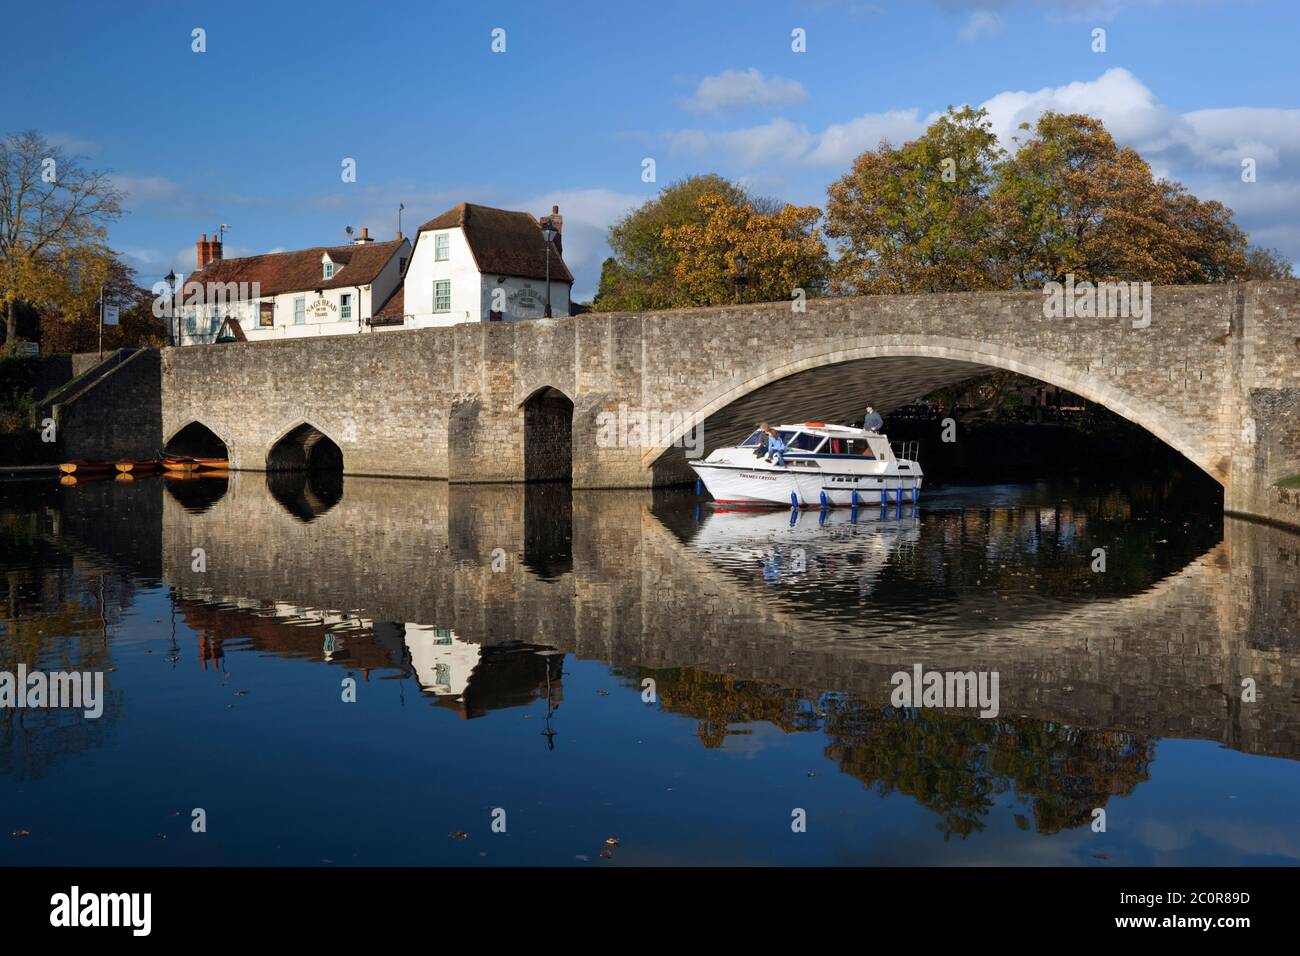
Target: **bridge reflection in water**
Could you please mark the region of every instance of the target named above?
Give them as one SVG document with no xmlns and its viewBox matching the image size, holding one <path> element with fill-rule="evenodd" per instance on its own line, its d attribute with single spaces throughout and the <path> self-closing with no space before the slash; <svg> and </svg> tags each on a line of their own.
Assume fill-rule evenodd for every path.
<svg viewBox="0 0 1300 956">
<path fill-rule="evenodd" d="M 1149 781 L 1158 738 L 1214 740 L 1243 753 L 1295 759 L 1300 751 L 1300 539 L 1281 531 L 1206 514 L 1160 512 L 1133 495 L 1009 487 L 933 495 L 919 513 L 805 515 L 712 513 L 681 493 L 571 491 L 566 485 L 466 486 L 351 477 L 306 517 L 301 494 L 270 486 L 263 475 L 235 473 L 203 492 L 191 481 L 182 494 L 165 493 L 161 481 L 62 489 L 56 507 L 58 536 L 136 576 L 167 581 L 181 625 L 197 636 L 198 665 L 222 674 L 232 655 L 246 652 L 325 663 L 363 681 L 388 682 L 404 699 L 474 718 L 544 701 L 548 746 L 589 729 L 559 717 L 569 669 L 592 660 L 610 669 L 622 694 L 639 694 L 652 679 L 659 710 L 693 720 L 699 745 L 721 749 L 760 725 L 824 737 L 823 753 L 845 774 L 882 794 L 902 793 L 937 816 L 945 835 L 969 835 L 987 826 L 993 806 L 1012 793 L 1017 827 L 1048 833 L 1085 826 L 1093 810 Z M 892 674 L 919 663 L 929 670 L 999 672 L 999 716 L 891 707 Z M 1095 547 L 1109 551 L 1105 575 L 1090 570 Z M 1259 700 L 1242 703 L 1242 680 L 1254 680 Z M 204 548 L 207 570 L 194 570 L 194 547 Z"/>
</svg>

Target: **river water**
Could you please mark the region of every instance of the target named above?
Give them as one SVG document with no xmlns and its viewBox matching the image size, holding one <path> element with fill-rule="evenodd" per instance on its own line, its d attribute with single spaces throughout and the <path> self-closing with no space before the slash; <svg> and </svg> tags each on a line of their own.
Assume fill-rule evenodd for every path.
<svg viewBox="0 0 1300 956">
<path fill-rule="evenodd" d="M 792 514 L 718 511 L 685 492 L 575 492 L 562 485 L 449 487 L 446 483 L 243 473 L 217 479 L 0 483 L 0 670 L 102 671 L 106 698 L 98 720 L 68 709 L 0 709 L 0 864 L 574 864 L 1293 864 L 1300 860 L 1300 536 L 1223 517 L 1200 484 L 1115 478 L 935 488 L 916 507 Z M 923 670 L 998 675 L 996 716 L 972 708 L 894 706 L 894 674 Z"/>
</svg>

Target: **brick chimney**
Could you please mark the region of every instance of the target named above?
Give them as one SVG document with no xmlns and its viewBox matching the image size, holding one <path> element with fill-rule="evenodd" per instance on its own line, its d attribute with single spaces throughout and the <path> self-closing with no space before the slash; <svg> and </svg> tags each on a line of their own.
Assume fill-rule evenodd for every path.
<svg viewBox="0 0 1300 956">
<path fill-rule="evenodd" d="M 558 205 L 553 205 L 551 213 L 540 217 L 540 223 L 544 226 L 548 223 L 555 229 L 557 234 L 554 240 L 554 244 L 557 252 L 562 254 L 562 236 L 563 218 L 560 213 Z"/>
<path fill-rule="evenodd" d="M 368 234 L 368 227 L 362 227 L 361 234 L 359 237 L 353 240 L 353 244 L 362 245 L 370 243 L 374 241 Z"/>
<path fill-rule="evenodd" d="M 206 233 L 203 233 L 200 241 L 196 245 L 196 271 L 200 271 L 204 269 L 210 257 L 210 248 Z"/>
<path fill-rule="evenodd" d="M 223 242 L 218 238 L 214 237 L 209 243 L 209 247 L 208 262 L 210 263 L 223 260 Z"/>
</svg>

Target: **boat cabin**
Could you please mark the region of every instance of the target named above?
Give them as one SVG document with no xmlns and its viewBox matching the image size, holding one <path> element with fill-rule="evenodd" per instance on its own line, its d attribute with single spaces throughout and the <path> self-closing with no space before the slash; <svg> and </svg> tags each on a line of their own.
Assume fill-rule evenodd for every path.
<svg viewBox="0 0 1300 956">
<path fill-rule="evenodd" d="M 895 456 L 885 435 L 868 432 L 862 429 L 814 422 L 778 426 L 774 429 L 787 446 L 786 457 L 851 457 L 871 460 L 894 461 Z M 757 429 L 743 442 L 741 447 L 758 447 L 766 437 L 761 429 Z"/>
</svg>

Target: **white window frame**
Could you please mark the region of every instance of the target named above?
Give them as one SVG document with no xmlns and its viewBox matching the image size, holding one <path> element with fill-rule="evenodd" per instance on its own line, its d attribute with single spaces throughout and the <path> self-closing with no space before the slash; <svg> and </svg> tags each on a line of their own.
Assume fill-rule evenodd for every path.
<svg viewBox="0 0 1300 956">
<path fill-rule="evenodd" d="M 325 261 L 323 264 L 323 279 L 333 279 L 335 267 L 333 261 Z"/>
<path fill-rule="evenodd" d="M 352 320 L 352 297 L 350 293 L 340 293 L 340 321 Z"/>
<path fill-rule="evenodd" d="M 434 236 L 434 261 L 449 261 L 450 233 L 436 233 Z"/>
<path fill-rule="evenodd" d="M 294 298 L 293 315 L 293 325 L 299 325 L 306 324 L 305 302 L 305 296 L 300 296 Z"/>
<path fill-rule="evenodd" d="M 449 313 L 451 310 L 451 281 L 447 279 L 434 280 L 433 289 L 432 311 L 435 313 Z M 446 291 L 445 302 L 445 307 L 439 308 L 439 286 L 444 286 Z"/>
</svg>

